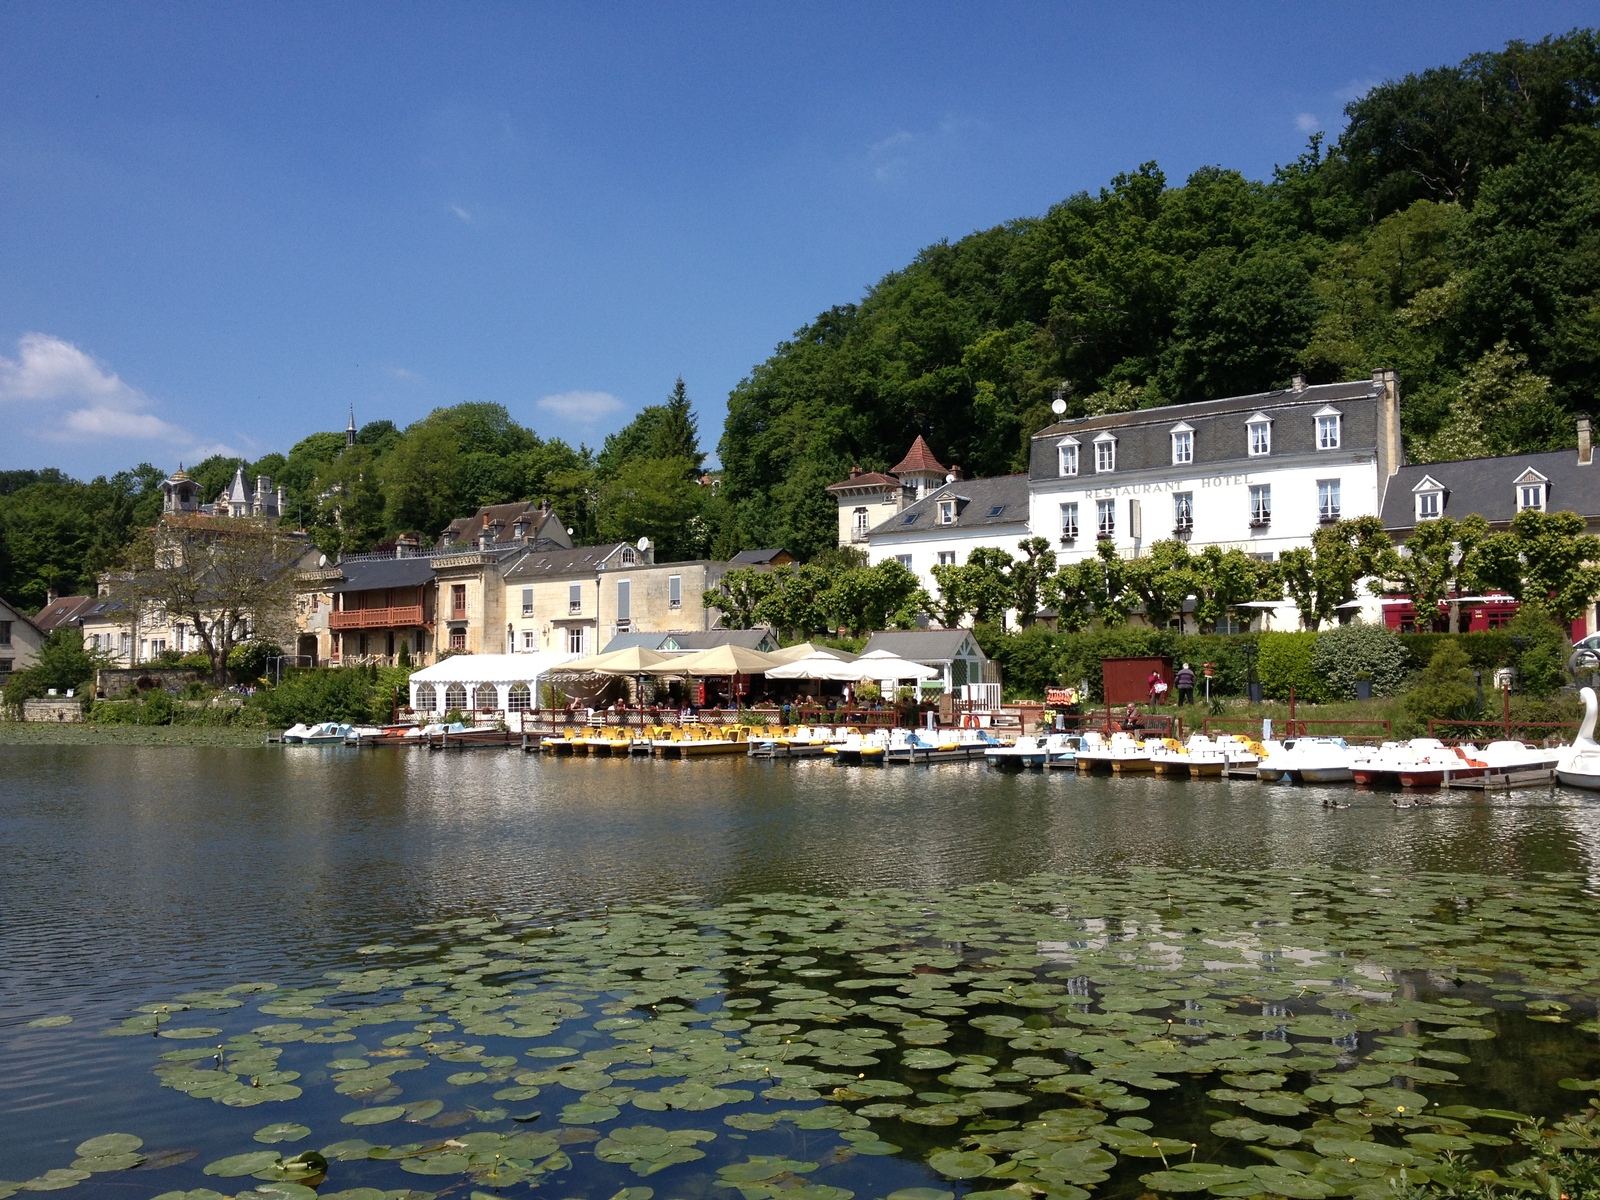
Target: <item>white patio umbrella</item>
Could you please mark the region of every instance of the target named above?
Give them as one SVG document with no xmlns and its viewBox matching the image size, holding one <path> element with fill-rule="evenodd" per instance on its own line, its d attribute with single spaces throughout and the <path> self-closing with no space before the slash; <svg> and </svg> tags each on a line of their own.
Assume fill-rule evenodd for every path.
<svg viewBox="0 0 1600 1200">
<path fill-rule="evenodd" d="M 842 660 L 831 653 L 817 652 L 773 668 L 766 672 L 768 679 L 811 680 L 824 680 L 838 682 L 853 681 L 860 678 L 853 662 Z"/>
<path fill-rule="evenodd" d="M 854 679 L 879 681 L 909 679 L 923 680 L 940 677 L 942 672 L 926 665 L 901 658 L 891 652 L 879 650 L 863 655 L 848 665 L 852 670 Z"/>
</svg>

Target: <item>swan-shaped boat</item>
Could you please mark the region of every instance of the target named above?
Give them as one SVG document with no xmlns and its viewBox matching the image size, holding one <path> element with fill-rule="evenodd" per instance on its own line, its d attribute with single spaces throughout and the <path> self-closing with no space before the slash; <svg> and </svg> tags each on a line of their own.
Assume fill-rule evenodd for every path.
<svg viewBox="0 0 1600 1200">
<path fill-rule="evenodd" d="M 1573 743 L 1562 750 L 1556 764 L 1556 771 L 1559 781 L 1566 786 L 1600 791 L 1600 746 L 1594 739 L 1597 711 L 1597 697 L 1593 688 L 1585 687 L 1579 691 L 1585 707 L 1584 717 Z"/>
</svg>

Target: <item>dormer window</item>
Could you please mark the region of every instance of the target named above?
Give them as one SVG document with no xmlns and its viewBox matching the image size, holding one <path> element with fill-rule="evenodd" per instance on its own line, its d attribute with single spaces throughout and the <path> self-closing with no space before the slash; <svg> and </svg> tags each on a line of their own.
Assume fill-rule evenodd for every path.
<svg viewBox="0 0 1600 1200">
<path fill-rule="evenodd" d="M 1058 442 L 1058 474 L 1062 477 L 1076 476 L 1079 472 L 1079 442 L 1075 439 L 1070 437 Z"/>
<path fill-rule="evenodd" d="M 1184 465 L 1192 463 L 1194 459 L 1194 429 L 1186 423 L 1180 423 L 1170 430 L 1172 458 L 1172 465 Z"/>
<path fill-rule="evenodd" d="M 1335 450 L 1341 446 L 1341 413 L 1330 406 L 1320 410 L 1315 414 L 1316 446 L 1318 450 Z"/>
<path fill-rule="evenodd" d="M 630 547 L 626 547 L 622 550 L 621 557 L 621 561 L 623 565 L 632 565 L 636 563 L 636 552 Z"/>
<path fill-rule="evenodd" d="M 1116 450 L 1116 437 L 1109 433 L 1103 433 L 1096 438 L 1094 443 L 1095 451 L 1095 468 L 1097 473 L 1107 473 L 1115 470 Z"/>
<path fill-rule="evenodd" d="M 1516 508 L 1518 512 L 1527 510 L 1546 511 L 1548 479 L 1539 472 L 1530 468 L 1515 480 L 1516 496 Z"/>
<path fill-rule="evenodd" d="M 1271 419 L 1262 413 L 1256 413 L 1247 420 L 1247 451 L 1249 456 L 1256 457 L 1269 455 L 1271 451 Z"/>
<path fill-rule="evenodd" d="M 1444 489 L 1443 485 L 1430 476 L 1425 476 L 1413 489 L 1415 500 L 1415 516 L 1417 521 L 1436 519 L 1442 516 Z"/>
<path fill-rule="evenodd" d="M 950 525 L 955 523 L 957 508 L 957 502 L 953 499 L 940 500 L 938 507 L 938 523 L 942 525 Z"/>
</svg>

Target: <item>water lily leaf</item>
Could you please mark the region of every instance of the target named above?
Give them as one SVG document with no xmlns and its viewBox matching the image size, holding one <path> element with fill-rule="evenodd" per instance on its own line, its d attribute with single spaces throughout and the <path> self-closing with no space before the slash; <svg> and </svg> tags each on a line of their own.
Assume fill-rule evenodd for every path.
<svg viewBox="0 0 1600 1200">
<path fill-rule="evenodd" d="M 883 1200 L 954 1200 L 954 1192 L 927 1187 L 913 1187 L 899 1189 L 888 1194 Z"/>
<path fill-rule="evenodd" d="M 406 1106 L 392 1105 L 355 1110 L 342 1116 L 340 1122 L 358 1126 L 367 1126 L 380 1124 L 399 1119 L 406 1114 Z"/>
<path fill-rule="evenodd" d="M 963 1179 L 976 1177 L 985 1173 L 995 1166 L 995 1160 L 988 1155 L 976 1152 L 960 1152 L 951 1150 L 937 1152 L 929 1156 L 928 1163 L 935 1170 L 951 1178 Z"/>
<path fill-rule="evenodd" d="M 61 1027 L 72 1023 L 73 1019 L 70 1015 L 52 1015 L 27 1022 L 25 1027 L 33 1029 L 45 1029 Z"/>
<path fill-rule="evenodd" d="M 205 1174 L 227 1178 L 244 1177 L 277 1165 L 281 1160 L 281 1156 L 275 1151 L 257 1151 L 227 1157 L 208 1164 L 204 1169 Z"/>
<path fill-rule="evenodd" d="M 75 1150 L 76 1156 L 89 1158 L 128 1153 L 139 1150 L 143 1145 L 143 1140 L 131 1134 L 113 1133 L 94 1137 L 78 1144 Z"/>
<path fill-rule="evenodd" d="M 80 1169 L 62 1168 L 54 1168 L 20 1184 L 20 1189 L 30 1191 L 46 1191 L 63 1190 L 91 1177 L 91 1173 Z"/>
<path fill-rule="evenodd" d="M 255 1141 L 267 1144 L 274 1144 L 298 1141 L 310 1135 L 311 1131 L 307 1126 L 292 1123 L 277 1123 L 258 1129 L 253 1136 Z"/>
<path fill-rule="evenodd" d="M 163 1038 L 176 1039 L 190 1039 L 211 1038 L 219 1036 L 222 1032 L 220 1028 L 206 1027 L 180 1027 L 161 1029 L 157 1035 Z"/>
</svg>

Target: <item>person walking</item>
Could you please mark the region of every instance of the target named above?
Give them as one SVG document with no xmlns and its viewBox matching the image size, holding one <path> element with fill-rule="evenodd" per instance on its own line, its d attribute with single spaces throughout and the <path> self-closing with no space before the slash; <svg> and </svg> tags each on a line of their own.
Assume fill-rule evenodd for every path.
<svg viewBox="0 0 1600 1200">
<path fill-rule="evenodd" d="M 1155 670 L 1148 676 L 1148 704 L 1152 707 L 1159 706 L 1161 694 L 1165 687 L 1164 680 L 1159 670 Z"/>
<path fill-rule="evenodd" d="M 1184 662 L 1175 676 L 1174 682 L 1177 690 L 1177 705 L 1193 704 L 1193 695 L 1196 679 L 1195 673 L 1188 662 Z"/>
</svg>

